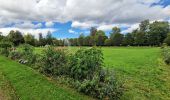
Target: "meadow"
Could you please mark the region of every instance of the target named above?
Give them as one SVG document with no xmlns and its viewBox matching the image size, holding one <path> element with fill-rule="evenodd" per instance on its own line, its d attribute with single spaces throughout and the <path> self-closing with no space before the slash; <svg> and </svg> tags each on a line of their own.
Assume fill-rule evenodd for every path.
<svg viewBox="0 0 170 100">
<path fill-rule="evenodd" d="M 122 97 L 120 98 L 123 100 L 129 100 L 129 98 L 132 100 L 166 100 L 170 99 L 170 70 L 169 66 L 163 63 L 161 56 L 161 49 L 158 47 L 101 47 L 104 57 L 105 69 L 114 69 L 114 74 L 118 77 L 119 81 L 122 81 L 124 85 L 125 91 Z M 55 94 L 55 97 L 51 96 L 47 91 L 42 93 L 41 95 L 48 94 L 50 98 L 54 99 L 53 98 L 58 97 L 57 93 L 60 93 L 61 95 L 59 99 L 63 99 L 62 96 L 67 95 L 65 99 L 71 98 L 77 100 L 84 98 L 82 99 L 90 99 L 85 96 L 79 94 L 75 92 L 77 94 L 71 94 L 71 92 L 70 91 L 66 92 L 67 89 L 59 86 L 58 85 L 54 86 L 47 82 L 38 74 L 29 68 L 22 68 L 26 66 L 24 66 L 9 60 L 4 57 L 0 57 L 0 67 L 7 77 L 8 79 L 16 89 L 17 93 L 21 94 L 18 96 L 23 96 L 23 98 L 28 98 L 27 96 L 31 95 L 34 96 L 41 91 L 42 85 L 40 86 L 38 85 L 34 86 L 34 85 L 42 81 L 43 86 L 44 85 L 48 84 L 48 86 L 43 88 L 47 88 L 47 90 L 52 88 L 53 93 L 51 94 Z M 15 82 L 21 79 L 25 79 L 27 78 L 30 80 L 30 86 L 26 86 L 23 90 L 23 88 L 19 86 L 19 84 L 23 84 L 28 82 L 28 80 L 24 80 L 24 82 Z M 79 49 L 78 47 L 68 47 L 68 50 L 73 53 Z M 46 48 L 42 48 L 38 47 L 40 48 L 35 48 L 35 52 L 41 54 L 41 52 Z M 26 75 L 36 76 L 37 77 L 31 77 Z M 18 71 L 22 72 L 24 73 L 17 73 L 17 70 Z M 27 77 L 25 77 L 18 77 L 19 76 L 23 76 L 23 75 Z M 16 72 L 12 72 L 14 69 Z M 40 81 L 34 81 L 38 79 Z M 31 93 L 29 95 L 29 92 L 33 92 Z"/>
</svg>

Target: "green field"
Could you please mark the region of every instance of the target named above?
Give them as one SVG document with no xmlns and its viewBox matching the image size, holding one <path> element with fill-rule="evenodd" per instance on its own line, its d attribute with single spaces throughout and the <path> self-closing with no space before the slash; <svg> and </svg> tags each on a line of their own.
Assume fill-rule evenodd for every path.
<svg viewBox="0 0 170 100">
<path fill-rule="evenodd" d="M 169 100 L 170 98 L 170 67 L 165 65 L 161 59 L 160 50 L 160 48 L 147 48 L 140 47 L 142 48 L 135 47 L 137 48 L 102 48 L 103 50 L 105 60 L 104 61 L 107 67 L 110 68 L 115 68 L 117 75 L 121 78 L 119 79 L 124 80 L 124 84 L 126 88 L 126 92 L 122 98 L 127 100 L 131 97 L 131 100 Z"/>
<path fill-rule="evenodd" d="M 121 99 L 124 100 L 170 100 L 170 66 L 165 65 L 161 59 L 160 48 L 142 47 L 103 47 L 102 49 L 104 56 L 104 62 L 106 66 L 106 68 L 110 69 L 114 69 L 116 74 L 117 75 L 119 80 L 120 80 L 124 83 L 125 91 L 125 92 Z M 45 79 L 37 73 L 31 69 L 7 59 L 4 57 L 0 57 L 0 69 L 5 75 L 12 85 L 16 89 L 16 93 L 20 96 L 22 96 L 24 100 L 30 97 L 30 94 L 33 98 L 37 96 L 42 97 L 37 99 L 46 98 L 43 96 L 48 94 L 49 98 L 51 98 L 50 100 L 55 98 L 62 99 L 73 99 L 78 100 L 83 98 L 84 99 L 90 99 L 85 96 L 77 93 L 78 92 L 72 93 L 75 90 L 70 90 L 70 88 L 68 92 L 67 88 L 62 88 L 58 85 L 56 85 L 52 84 Z M 79 48 L 75 47 L 69 47 L 70 52 L 75 52 Z M 35 48 L 36 53 L 41 53 L 44 48 Z M 45 89 L 47 89 L 47 91 L 41 91 Z"/>
</svg>

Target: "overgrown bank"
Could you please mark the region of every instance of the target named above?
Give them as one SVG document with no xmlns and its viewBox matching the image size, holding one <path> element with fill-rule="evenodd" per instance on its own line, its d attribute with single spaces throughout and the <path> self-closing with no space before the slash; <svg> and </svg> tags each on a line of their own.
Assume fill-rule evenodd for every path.
<svg viewBox="0 0 170 100">
<path fill-rule="evenodd" d="M 113 71 L 107 70 L 103 68 L 104 66 L 103 59 L 103 55 L 100 49 L 96 48 L 92 48 L 82 49 L 78 50 L 75 54 L 71 54 L 67 53 L 67 50 L 63 49 L 57 49 L 50 46 L 46 48 L 42 54 L 40 55 L 35 54 L 34 51 L 33 47 L 27 44 L 23 44 L 25 45 L 22 45 L 20 50 L 11 49 L 7 44 L 7 47 L 2 49 L 9 51 L 10 52 L 5 55 L 8 57 L 14 60 L 19 61 L 19 63 L 27 65 L 46 75 L 57 79 L 68 86 L 76 89 L 80 92 L 98 99 L 116 99 L 114 100 L 120 99 L 121 95 L 123 94 L 123 90 L 122 83 L 119 82 L 114 75 Z"/>
<path fill-rule="evenodd" d="M 15 92 L 17 96 L 18 99 L 19 97 L 19 100 L 65 100 L 91 100 L 92 98 L 82 95 L 76 92 L 72 89 L 60 86 L 59 84 L 55 84 L 46 79 L 47 78 L 41 75 L 37 72 L 27 66 L 19 64 L 19 63 L 13 61 L 8 58 L 1 56 L 0 57 L 0 72 L 4 72 L 2 73 L 4 74 L 6 79 L 10 82 L 11 86 L 15 89 Z M 13 100 L 14 100 L 14 98 L 10 99 Z M 5 81 L 0 81 L 3 82 Z"/>
</svg>

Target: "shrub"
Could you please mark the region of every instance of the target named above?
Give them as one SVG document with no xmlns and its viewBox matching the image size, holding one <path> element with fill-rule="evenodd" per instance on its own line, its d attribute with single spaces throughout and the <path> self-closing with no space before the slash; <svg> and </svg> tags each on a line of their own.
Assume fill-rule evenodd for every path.
<svg viewBox="0 0 170 100">
<path fill-rule="evenodd" d="M 73 79 L 81 80 L 88 79 L 92 79 L 95 73 L 99 70 L 100 70 L 103 64 L 103 55 L 100 49 L 95 48 L 91 48 L 89 49 L 82 49 L 78 50 L 75 54 L 70 57 L 70 73 L 71 77 L 75 78 Z"/>
<path fill-rule="evenodd" d="M 62 75 L 67 73 L 68 69 L 67 65 L 68 59 L 68 57 L 65 51 L 66 50 L 61 49 L 57 49 L 57 50 L 54 48 L 49 46 L 44 52 L 44 54 L 41 59 L 40 66 L 42 66 L 41 69 L 42 72 L 46 74 L 55 75 Z"/>
<path fill-rule="evenodd" d="M 27 62 L 25 63 L 30 66 L 33 66 L 31 65 L 35 64 L 36 60 L 36 53 L 35 55 L 33 51 L 34 49 L 35 48 L 28 44 L 24 44 L 20 46 L 20 50 L 21 48 L 20 52 L 21 50 L 22 60 Z"/>
<path fill-rule="evenodd" d="M 163 59 L 166 64 L 170 64 L 170 48 L 166 46 L 163 48 L 162 49 L 162 53 Z"/>
<path fill-rule="evenodd" d="M 102 73 L 100 72 L 94 76 L 92 80 L 84 80 L 83 82 L 79 82 L 77 86 L 77 87 L 79 91 L 96 98 L 101 99 L 112 100 L 116 100 L 120 99 L 120 98 L 123 93 L 123 89 L 120 83 L 118 83 L 118 82 L 114 76 L 113 77 L 113 72 L 107 71 L 109 70 L 105 71 L 107 70 L 101 70 L 103 71 Z"/>
<path fill-rule="evenodd" d="M 9 53 L 9 57 L 13 60 L 20 59 L 22 56 L 20 52 L 16 51 L 12 51 Z"/>
<path fill-rule="evenodd" d="M 12 47 L 12 44 L 9 42 L 2 41 L 0 44 L 0 54 L 5 56 L 8 57 L 10 52 L 10 48 Z"/>
</svg>

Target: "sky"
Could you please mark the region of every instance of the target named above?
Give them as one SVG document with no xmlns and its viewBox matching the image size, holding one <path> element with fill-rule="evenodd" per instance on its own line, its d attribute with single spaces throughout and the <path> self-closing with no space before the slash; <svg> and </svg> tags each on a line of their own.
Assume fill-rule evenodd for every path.
<svg viewBox="0 0 170 100">
<path fill-rule="evenodd" d="M 89 35 L 89 31 L 90 27 L 95 27 L 99 30 L 104 30 L 108 36 L 112 28 L 116 26 L 121 28 L 121 32 L 124 34 L 130 32 L 138 27 L 140 22 L 148 18 L 151 21 L 159 20 L 162 21 L 170 21 L 170 0 L 0 0 L 0 31 L 3 35 L 7 35 L 10 30 L 18 30 L 25 34 L 31 34 L 38 38 L 38 33 L 42 33 L 45 37 L 48 31 L 50 31 L 54 37 L 61 39 L 68 38 L 73 38 L 77 37 L 82 33 L 85 35 Z"/>
</svg>

